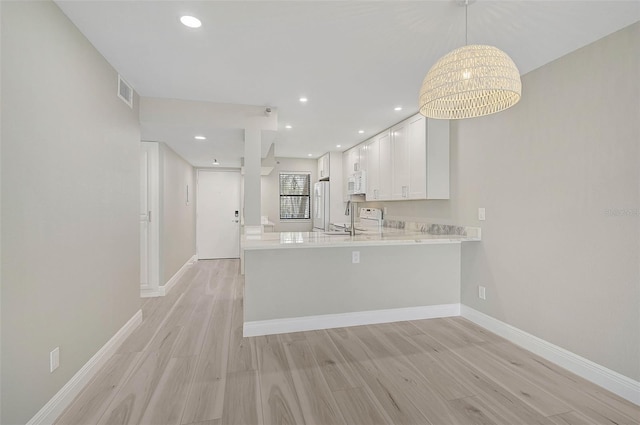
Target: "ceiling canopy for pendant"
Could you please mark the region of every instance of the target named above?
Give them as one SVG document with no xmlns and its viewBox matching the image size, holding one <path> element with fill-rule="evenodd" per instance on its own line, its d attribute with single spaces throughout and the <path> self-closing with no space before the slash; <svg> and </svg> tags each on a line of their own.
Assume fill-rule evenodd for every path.
<svg viewBox="0 0 640 425">
<path fill-rule="evenodd" d="M 485 45 L 466 45 L 452 51 L 441 58 L 433 65 L 424 78 L 419 97 L 419 112 L 427 117 L 439 119 L 460 119 L 476 117 L 492 114 L 506 109 L 516 104 L 521 99 L 521 82 L 519 70 L 508 55 L 496 47 Z M 465 18 L 468 2 L 465 2 Z"/>
</svg>

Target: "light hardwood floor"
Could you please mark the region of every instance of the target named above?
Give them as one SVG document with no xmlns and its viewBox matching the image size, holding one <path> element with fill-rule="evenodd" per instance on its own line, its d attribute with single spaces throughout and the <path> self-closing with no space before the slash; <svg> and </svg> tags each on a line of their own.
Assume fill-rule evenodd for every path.
<svg viewBox="0 0 640 425">
<path fill-rule="evenodd" d="M 196 262 L 167 297 L 144 300 L 142 308 L 144 319 L 141 325 L 57 421 L 57 425 L 124 424 L 273 425 L 478 424 L 540 424 L 557 425 L 580 424 L 639 424 L 640 408 L 532 354 L 461 318 L 438 319 L 248 338 L 242 338 L 242 280 L 237 259 Z"/>
</svg>

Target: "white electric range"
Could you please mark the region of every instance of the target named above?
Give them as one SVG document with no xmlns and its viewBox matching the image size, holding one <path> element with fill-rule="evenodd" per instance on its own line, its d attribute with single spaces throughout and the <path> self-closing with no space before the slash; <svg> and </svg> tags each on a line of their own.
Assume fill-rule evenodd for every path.
<svg viewBox="0 0 640 425">
<path fill-rule="evenodd" d="M 356 232 L 363 233 L 382 233 L 382 210 L 375 208 L 366 208 L 364 207 L 359 209 L 359 221 L 356 221 L 355 226 Z M 331 223 L 332 232 L 338 233 L 347 232 L 350 226 L 350 223 L 337 222 L 339 223 Z"/>
</svg>

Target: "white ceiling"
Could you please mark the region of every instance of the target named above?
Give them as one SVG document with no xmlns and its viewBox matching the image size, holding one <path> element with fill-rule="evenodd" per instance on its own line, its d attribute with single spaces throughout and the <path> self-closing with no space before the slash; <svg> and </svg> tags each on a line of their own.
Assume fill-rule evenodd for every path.
<svg viewBox="0 0 640 425">
<path fill-rule="evenodd" d="M 278 130 L 274 138 L 276 156 L 297 157 L 318 156 L 329 150 L 345 150 L 417 111 L 418 92 L 425 73 L 441 55 L 464 44 L 464 9 L 453 0 L 431 1 L 66 1 L 58 0 L 57 4 L 141 96 L 248 105 L 269 105 L 277 108 Z M 635 22 L 640 20 L 640 1 L 486 1 L 480 0 L 469 7 L 469 44 L 493 44 L 509 54 L 523 74 Z M 221 144 L 229 160 L 241 156 L 242 132 L 232 129 L 211 131 L 206 149 L 192 138 L 200 129 L 177 125 L 173 128 L 143 129 L 143 139 L 165 141 L 194 165 L 209 164 Z M 185 28 L 178 20 L 184 14 L 196 15 L 204 25 L 198 29 Z M 299 103 L 299 96 L 308 96 L 308 104 Z M 403 106 L 402 112 L 393 111 L 394 106 Z"/>
</svg>

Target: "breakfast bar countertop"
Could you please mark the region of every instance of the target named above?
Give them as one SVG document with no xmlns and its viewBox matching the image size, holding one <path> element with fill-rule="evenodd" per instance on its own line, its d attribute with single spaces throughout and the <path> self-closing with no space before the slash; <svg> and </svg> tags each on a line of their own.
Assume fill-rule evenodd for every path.
<svg viewBox="0 0 640 425">
<path fill-rule="evenodd" d="M 467 241 L 481 241 L 481 228 L 466 227 L 463 234 L 432 234 L 418 231 L 390 228 L 385 228 L 380 232 L 362 232 L 352 236 L 347 233 L 331 232 L 286 232 L 264 233 L 260 235 L 244 235 L 242 239 L 242 250 L 249 250 L 307 248 L 357 246 L 375 246 L 429 244 L 440 244 L 459 243 Z"/>
</svg>

